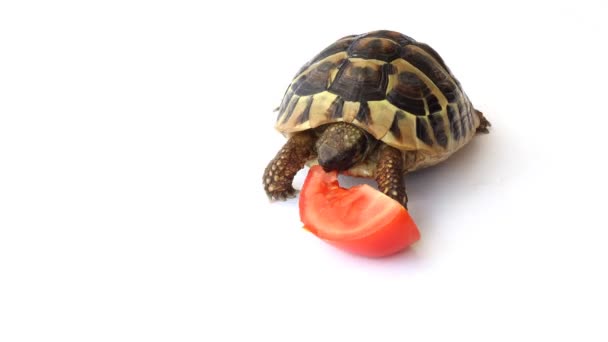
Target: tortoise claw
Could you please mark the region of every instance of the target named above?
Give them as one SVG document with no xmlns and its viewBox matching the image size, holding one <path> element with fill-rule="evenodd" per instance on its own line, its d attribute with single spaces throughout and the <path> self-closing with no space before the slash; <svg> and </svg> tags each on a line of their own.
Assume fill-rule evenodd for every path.
<svg viewBox="0 0 608 342">
<path fill-rule="evenodd" d="M 292 188 L 282 191 L 276 191 L 268 192 L 267 195 L 270 202 L 279 201 L 285 201 L 292 198 L 295 198 L 299 192 L 299 191 L 296 190 Z"/>
</svg>

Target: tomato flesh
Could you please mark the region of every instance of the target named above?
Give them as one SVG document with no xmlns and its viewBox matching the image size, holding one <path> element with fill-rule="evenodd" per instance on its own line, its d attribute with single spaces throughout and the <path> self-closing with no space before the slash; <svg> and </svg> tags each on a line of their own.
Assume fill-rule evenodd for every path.
<svg viewBox="0 0 608 342">
<path fill-rule="evenodd" d="M 366 184 L 358 185 L 348 189 L 339 186 L 337 171 L 327 173 L 317 164 L 310 169 L 301 191 L 299 200 L 300 216 L 305 228 L 320 238 L 337 247 L 352 253 L 372 257 L 380 257 L 389 255 L 399 252 L 420 239 L 420 234 L 416 225 L 405 208 L 396 201 L 370 186 Z"/>
</svg>

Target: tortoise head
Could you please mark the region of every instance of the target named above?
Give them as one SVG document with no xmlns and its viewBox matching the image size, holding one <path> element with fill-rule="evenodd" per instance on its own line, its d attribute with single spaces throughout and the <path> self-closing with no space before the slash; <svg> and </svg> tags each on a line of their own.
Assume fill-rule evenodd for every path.
<svg viewBox="0 0 608 342">
<path fill-rule="evenodd" d="M 316 149 L 318 156 L 318 162 L 326 172 L 334 170 L 341 171 L 347 170 L 364 159 L 373 146 L 374 139 L 366 132 L 356 126 L 343 122 L 331 123 L 320 135 L 316 143 Z"/>
</svg>

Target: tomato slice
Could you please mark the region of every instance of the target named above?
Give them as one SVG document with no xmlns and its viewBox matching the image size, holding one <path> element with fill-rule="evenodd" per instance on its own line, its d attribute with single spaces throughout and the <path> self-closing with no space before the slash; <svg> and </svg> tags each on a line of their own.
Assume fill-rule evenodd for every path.
<svg viewBox="0 0 608 342">
<path fill-rule="evenodd" d="M 352 253 L 370 257 L 379 257 L 386 256 L 399 252 L 420 239 L 420 234 L 416 225 L 405 208 L 396 201 L 370 186 L 366 184 L 358 185 L 348 189 L 339 186 L 337 171 L 326 173 L 320 166 L 316 165 L 310 169 L 301 191 L 299 200 L 300 216 L 305 228 L 321 239 L 339 248 Z"/>
</svg>

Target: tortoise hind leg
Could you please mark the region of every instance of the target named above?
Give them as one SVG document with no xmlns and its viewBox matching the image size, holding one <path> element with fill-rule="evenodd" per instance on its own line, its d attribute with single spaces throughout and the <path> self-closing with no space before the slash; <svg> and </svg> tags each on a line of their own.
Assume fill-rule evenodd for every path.
<svg viewBox="0 0 608 342">
<path fill-rule="evenodd" d="M 285 144 L 266 168 L 264 172 L 263 179 L 264 188 L 270 200 L 284 200 L 295 197 L 296 191 L 292 185 L 293 180 L 297 172 L 302 169 L 307 161 L 315 156 L 314 147 L 315 138 L 310 130 L 293 135 Z"/>
<path fill-rule="evenodd" d="M 404 165 L 402 152 L 391 146 L 383 144 L 379 148 L 379 155 L 378 162 L 375 174 L 375 178 L 378 185 L 379 190 L 388 196 L 392 198 L 407 208 L 407 204 L 408 200 L 404 183 Z"/>
<path fill-rule="evenodd" d="M 475 112 L 478 117 L 480 121 L 480 125 L 477 128 L 476 132 L 479 133 L 489 133 L 488 127 L 491 127 L 491 123 L 484 117 L 483 113 L 477 110 L 475 110 Z"/>
</svg>

